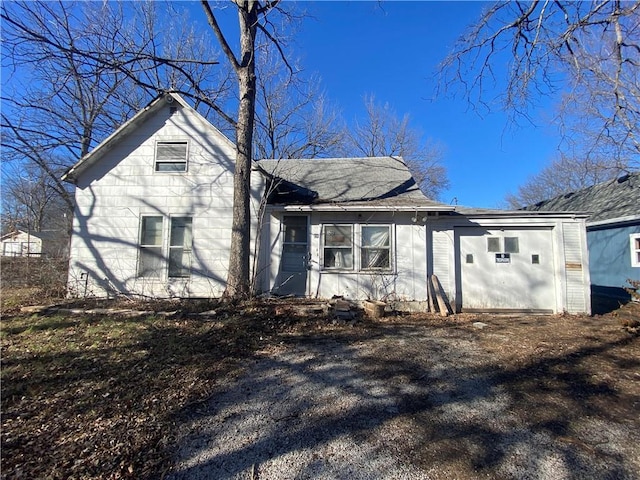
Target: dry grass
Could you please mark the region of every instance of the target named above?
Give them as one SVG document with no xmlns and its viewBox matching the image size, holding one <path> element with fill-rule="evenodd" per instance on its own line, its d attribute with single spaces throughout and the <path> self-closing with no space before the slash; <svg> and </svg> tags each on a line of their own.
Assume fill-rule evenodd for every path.
<svg viewBox="0 0 640 480">
<path fill-rule="evenodd" d="M 152 315 L 142 318 L 122 318 L 102 316 L 47 316 L 5 315 L 1 323 L 2 369 L 2 478 L 26 478 L 79 479 L 160 478 L 172 464 L 168 447 L 173 442 L 176 423 L 220 384 L 232 381 L 240 373 L 245 360 L 255 353 L 314 333 L 346 338 L 355 344 L 371 338 L 384 342 L 383 330 L 396 322 L 410 322 L 430 329 L 461 329 L 474 335 L 480 346 L 487 351 L 486 361 L 502 373 L 500 381 L 523 399 L 522 416 L 532 415 L 529 406 L 543 406 L 570 417 L 576 399 L 587 399 L 603 416 L 637 418 L 640 390 L 638 374 L 640 351 L 637 335 L 624 330 L 621 319 L 640 318 L 638 304 L 603 317 L 456 317 L 445 320 L 426 316 L 391 318 L 377 324 L 365 322 L 356 327 L 332 326 L 325 316 L 298 316 L 280 304 L 266 302 L 231 305 L 208 302 L 198 304 L 196 310 L 215 310 L 215 316 L 205 319 L 189 315 L 185 304 L 161 305 L 159 309 L 176 311 L 174 318 Z M 476 331 L 471 324 L 479 319 L 491 327 Z M 23 300 L 6 298 L 7 292 L 3 290 L 4 304 L 18 305 Z M 378 360 L 381 368 L 387 363 L 383 355 Z M 402 358 L 402 351 L 386 352 Z"/>
<path fill-rule="evenodd" d="M 214 321 L 183 316 L 180 312 L 172 319 L 151 315 L 144 318 L 121 318 L 105 316 L 4 316 L 1 325 L 2 364 L 2 473 L 7 478 L 155 478 L 170 465 L 166 447 L 171 441 L 172 429 L 177 416 L 192 403 L 204 399 L 218 380 L 232 378 L 238 368 L 238 361 L 273 337 L 274 333 L 305 326 L 299 319 L 273 315 L 273 304 L 224 306 L 211 303 L 218 311 Z"/>
</svg>

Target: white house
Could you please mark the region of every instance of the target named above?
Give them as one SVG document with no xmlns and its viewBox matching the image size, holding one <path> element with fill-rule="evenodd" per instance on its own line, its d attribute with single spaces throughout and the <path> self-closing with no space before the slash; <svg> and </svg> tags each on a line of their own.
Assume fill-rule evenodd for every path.
<svg viewBox="0 0 640 480">
<path fill-rule="evenodd" d="M 42 239 L 40 235 L 33 232 L 17 229 L 6 234 L 1 237 L 2 249 L 2 256 L 18 257 L 35 256 L 40 256 L 42 252 Z"/>
<path fill-rule="evenodd" d="M 482 310 L 589 313 L 589 279 L 584 216 L 562 213 L 494 211 L 462 208 L 430 201 L 421 193 L 403 161 L 397 157 L 305 160 L 264 160 L 255 162 L 251 180 L 254 187 L 252 238 L 254 246 L 255 291 L 316 297 L 340 295 L 357 300 L 376 298 L 423 305 L 429 297 L 428 278 L 437 275 L 452 306 L 458 311 Z M 231 233 L 234 145 L 180 97 L 172 93 L 160 96 L 70 169 L 63 178 L 76 184 L 76 210 L 71 243 L 69 285 L 71 293 L 103 296 L 118 293 L 163 297 L 216 297 L 224 292 Z"/>
</svg>

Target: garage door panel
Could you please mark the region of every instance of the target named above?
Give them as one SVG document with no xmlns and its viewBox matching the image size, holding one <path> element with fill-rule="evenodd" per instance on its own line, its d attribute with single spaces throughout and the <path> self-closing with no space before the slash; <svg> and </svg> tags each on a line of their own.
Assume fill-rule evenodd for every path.
<svg viewBox="0 0 640 480">
<path fill-rule="evenodd" d="M 456 231 L 459 249 L 460 275 L 459 289 L 460 305 L 463 310 L 544 310 L 555 311 L 555 281 L 553 271 L 553 246 L 551 229 L 497 229 L 465 228 Z"/>
</svg>

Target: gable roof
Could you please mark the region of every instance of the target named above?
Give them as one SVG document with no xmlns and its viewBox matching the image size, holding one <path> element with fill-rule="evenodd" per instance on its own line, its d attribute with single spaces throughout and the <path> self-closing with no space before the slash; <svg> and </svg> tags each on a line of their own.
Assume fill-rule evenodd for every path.
<svg viewBox="0 0 640 480">
<path fill-rule="evenodd" d="M 328 208 L 339 205 L 352 207 L 373 207 L 409 210 L 414 208 L 452 211 L 454 207 L 430 200 L 421 192 L 407 166 L 400 157 L 384 157 L 262 160 L 256 162 L 257 169 L 271 182 L 272 190 L 269 195 L 268 202 L 273 205 L 309 205 L 317 209 Z"/>
<path fill-rule="evenodd" d="M 587 212 L 591 214 L 587 220 L 587 225 L 604 224 L 640 219 L 640 172 L 635 172 L 610 181 L 605 182 L 583 189 L 558 196 L 524 208 L 523 210 L 536 211 L 570 211 Z"/>
<path fill-rule="evenodd" d="M 78 176 L 97 162 L 115 146 L 119 141 L 123 137 L 134 130 L 148 118 L 168 103 L 174 103 L 188 110 L 195 115 L 206 125 L 218 133 L 221 137 L 232 145 L 231 141 L 214 126 L 193 108 L 179 95 L 173 92 L 168 92 L 159 95 L 146 106 L 118 128 L 110 135 L 92 150 L 66 171 L 61 178 L 65 181 L 74 182 Z"/>
<path fill-rule="evenodd" d="M 31 231 L 29 232 L 25 229 L 19 228 L 14 230 L 3 235 L 0 237 L 0 241 L 11 240 L 17 237 L 22 234 L 42 240 L 48 239 L 52 236 L 50 232 L 37 232 Z"/>
</svg>

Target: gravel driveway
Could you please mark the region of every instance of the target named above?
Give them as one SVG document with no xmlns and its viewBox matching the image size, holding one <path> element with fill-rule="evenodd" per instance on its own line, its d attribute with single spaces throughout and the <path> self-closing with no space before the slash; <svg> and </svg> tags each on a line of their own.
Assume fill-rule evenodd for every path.
<svg viewBox="0 0 640 480">
<path fill-rule="evenodd" d="M 479 478 L 548 479 L 558 480 L 580 478 L 640 479 L 640 435 L 634 426 L 638 420 L 606 421 L 596 415 L 586 415 L 566 426 L 559 417 L 535 422 L 523 415 L 523 394 L 514 395 L 491 356 L 480 345 L 474 328 L 428 327 L 412 322 L 381 324 L 374 329 L 342 328 L 333 333 L 290 337 L 280 345 L 266 348 L 250 358 L 242 375 L 221 384 L 219 390 L 180 427 L 176 464 L 168 479 L 464 479 Z M 547 406 L 536 403 L 531 405 L 545 418 Z"/>
</svg>

